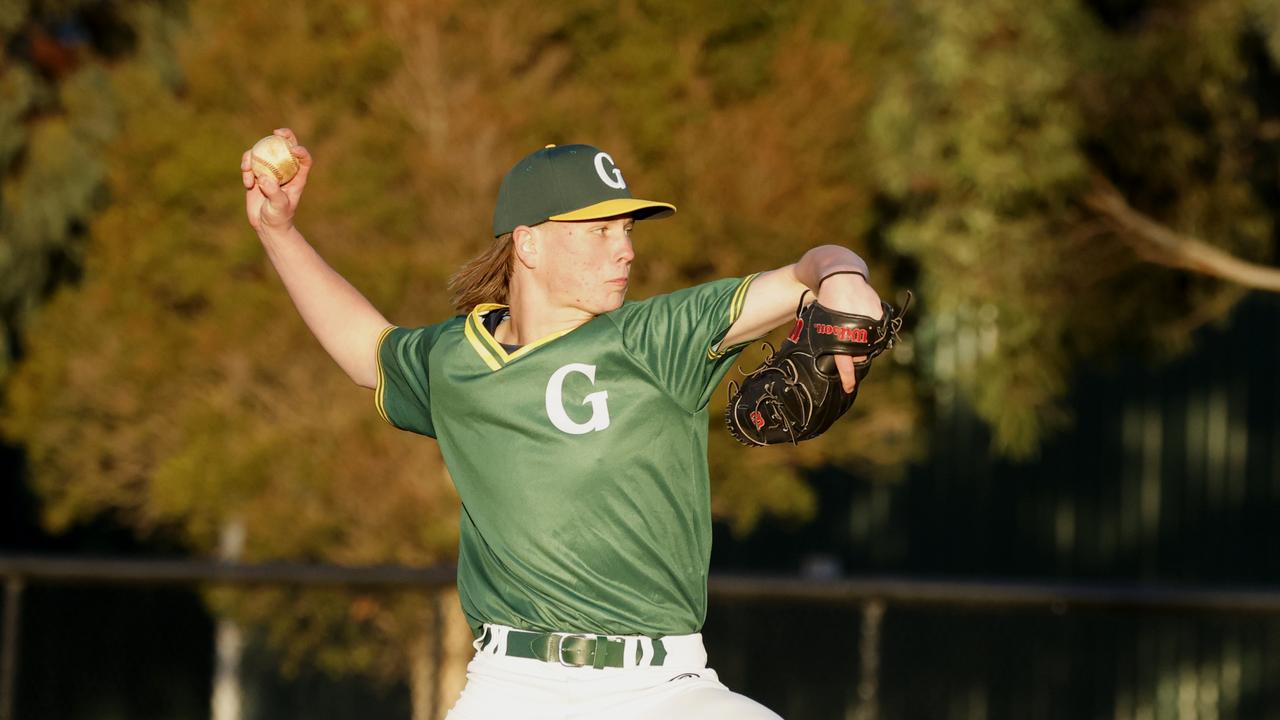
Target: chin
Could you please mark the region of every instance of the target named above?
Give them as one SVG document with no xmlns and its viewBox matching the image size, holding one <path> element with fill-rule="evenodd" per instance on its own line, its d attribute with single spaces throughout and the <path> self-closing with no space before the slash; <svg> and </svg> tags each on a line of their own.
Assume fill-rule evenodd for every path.
<svg viewBox="0 0 1280 720">
<path fill-rule="evenodd" d="M 625 299 L 625 293 L 617 293 L 608 298 L 603 299 L 590 310 L 593 315 L 598 315 L 613 311 L 621 307 Z"/>
</svg>

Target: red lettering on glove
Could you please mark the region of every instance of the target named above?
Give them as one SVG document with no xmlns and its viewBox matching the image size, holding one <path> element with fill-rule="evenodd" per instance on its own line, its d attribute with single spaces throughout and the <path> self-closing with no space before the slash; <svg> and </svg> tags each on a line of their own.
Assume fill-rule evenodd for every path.
<svg viewBox="0 0 1280 720">
<path fill-rule="evenodd" d="M 835 335 L 839 340 L 847 342 L 864 343 L 868 343 L 869 339 L 869 335 L 866 328 L 846 328 L 829 324 L 817 323 L 814 327 L 819 334 L 830 335 Z"/>
</svg>

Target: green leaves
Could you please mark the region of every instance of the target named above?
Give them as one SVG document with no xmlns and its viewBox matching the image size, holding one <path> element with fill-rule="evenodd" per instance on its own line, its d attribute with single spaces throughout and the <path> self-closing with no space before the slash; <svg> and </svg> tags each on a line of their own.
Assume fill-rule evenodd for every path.
<svg viewBox="0 0 1280 720">
<path fill-rule="evenodd" d="M 1115 346 L 1160 345 L 1188 335 L 1186 317 L 1199 307 L 1230 307 L 1214 300 L 1234 290 L 1209 281 L 1181 278 L 1138 262 L 1122 238 L 1081 205 L 1083 196 L 1108 181 L 1168 225 L 1248 258 L 1265 258 L 1274 244 L 1272 213 L 1265 208 L 1266 162 L 1257 154 L 1262 97 L 1252 76 L 1272 72 L 1246 51 L 1252 24 L 1244 2 L 1197 3 L 1176 11 L 1138 5 L 1135 21 L 1113 30 L 1075 0 L 1040 4 L 1030 12 L 1022 3 L 994 0 L 959 5 L 923 0 L 905 5 L 898 31 L 915 50 L 889 71 L 869 117 L 878 182 L 900 211 L 886 231 L 891 247 L 915 260 L 921 272 L 923 361 L 939 399 L 957 395 L 993 427 L 998 450 L 1024 457 L 1065 420 L 1058 405 L 1076 366 Z"/>
</svg>

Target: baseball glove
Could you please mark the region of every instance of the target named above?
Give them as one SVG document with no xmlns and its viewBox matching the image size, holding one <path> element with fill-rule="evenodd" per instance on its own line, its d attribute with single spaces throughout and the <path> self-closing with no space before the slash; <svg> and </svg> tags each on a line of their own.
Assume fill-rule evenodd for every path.
<svg viewBox="0 0 1280 720">
<path fill-rule="evenodd" d="M 883 302 L 883 316 L 879 319 L 836 311 L 814 302 L 805 307 L 803 294 L 793 328 L 778 350 L 765 343 L 771 354 L 754 372 L 746 375 L 740 384 L 730 380 L 730 398 L 725 410 L 725 420 L 730 433 L 745 446 L 759 446 L 789 442 L 793 444 L 820 436 L 852 406 L 862 381 L 869 372 L 872 360 L 896 343 L 910 295 L 900 311 Z M 844 392 L 834 357 L 837 353 L 865 357 L 854 364 L 858 383 L 852 394 Z"/>
</svg>

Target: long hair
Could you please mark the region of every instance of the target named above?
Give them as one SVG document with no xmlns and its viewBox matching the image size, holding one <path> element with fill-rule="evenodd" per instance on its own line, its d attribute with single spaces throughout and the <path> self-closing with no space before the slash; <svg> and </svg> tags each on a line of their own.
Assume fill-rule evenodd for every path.
<svg viewBox="0 0 1280 720">
<path fill-rule="evenodd" d="M 447 285 L 452 295 L 451 301 L 455 309 L 464 314 L 468 313 L 477 305 L 483 303 L 508 303 L 508 285 L 513 269 L 514 258 L 512 233 L 506 233 L 495 238 L 489 249 L 467 262 L 449 278 Z"/>
</svg>

